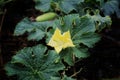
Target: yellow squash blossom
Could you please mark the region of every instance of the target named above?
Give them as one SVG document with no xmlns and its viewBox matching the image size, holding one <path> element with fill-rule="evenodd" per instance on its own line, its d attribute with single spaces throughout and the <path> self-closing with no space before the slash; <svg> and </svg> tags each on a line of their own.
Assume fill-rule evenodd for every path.
<svg viewBox="0 0 120 80">
<path fill-rule="evenodd" d="M 61 35 L 61 31 L 57 28 L 54 33 L 48 44 L 49 46 L 54 47 L 57 53 L 58 53 L 63 49 L 69 47 L 74 47 L 75 46 L 72 41 L 71 39 L 70 32 L 69 31 L 65 32 L 62 34 Z"/>
</svg>

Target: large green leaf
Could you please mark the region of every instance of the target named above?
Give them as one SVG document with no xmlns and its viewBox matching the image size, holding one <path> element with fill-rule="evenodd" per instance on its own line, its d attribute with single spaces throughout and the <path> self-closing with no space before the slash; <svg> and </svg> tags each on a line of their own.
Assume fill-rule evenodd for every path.
<svg viewBox="0 0 120 80">
<path fill-rule="evenodd" d="M 90 33 L 88 32 L 93 32 L 93 34 L 96 30 L 94 22 L 92 21 L 90 17 L 86 16 L 81 17 L 80 19 L 76 19 L 75 22 L 75 27 L 73 27 L 71 35 L 72 35 L 72 39 L 74 40 L 79 37 L 83 34 Z"/>
<path fill-rule="evenodd" d="M 22 35 L 26 32 L 28 32 L 29 33 L 28 40 L 37 40 L 37 41 L 42 39 L 45 35 L 47 31 L 48 28 L 52 25 L 53 25 L 53 21 L 38 22 L 33 22 L 29 20 L 31 19 L 27 18 L 25 18 L 17 24 L 15 29 L 14 34 L 15 35 L 17 36 Z"/>
<path fill-rule="evenodd" d="M 5 67 L 5 69 L 7 72 L 7 73 L 9 76 L 16 75 L 19 77 L 19 80 L 48 80 L 52 77 L 58 76 L 59 73 L 58 72 L 59 70 L 63 70 L 64 69 L 64 65 L 60 62 L 58 61 L 56 64 L 56 59 L 60 56 L 58 56 L 55 51 L 49 51 L 47 52 L 49 53 L 45 54 L 47 48 L 45 46 L 41 45 L 37 45 L 37 46 L 25 48 L 21 50 L 14 56 L 13 55 L 12 61 L 8 63 Z"/>
<path fill-rule="evenodd" d="M 86 14 L 85 16 L 80 17 L 80 19 L 76 18 L 75 23 L 76 25 L 73 27 L 71 31 L 72 31 L 71 34 L 72 39 L 74 43 L 80 45 L 78 44 L 82 43 L 87 46 L 89 47 L 93 47 L 93 46 L 96 42 L 100 40 L 100 36 L 94 32 L 96 31 L 100 32 L 102 30 L 106 27 L 110 26 L 112 22 L 111 21 L 110 17 L 106 16 L 107 17 L 103 17 L 99 15 L 99 11 L 97 11 L 96 10 L 95 15 Z"/>
</svg>

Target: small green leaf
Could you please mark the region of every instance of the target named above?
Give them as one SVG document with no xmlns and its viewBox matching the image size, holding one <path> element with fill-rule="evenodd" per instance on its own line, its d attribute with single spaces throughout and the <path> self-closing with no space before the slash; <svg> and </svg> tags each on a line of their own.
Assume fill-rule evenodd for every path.
<svg viewBox="0 0 120 80">
<path fill-rule="evenodd" d="M 78 58 L 85 58 L 89 56 L 88 51 L 87 50 L 89 49 L 83 48 L 72 48 L 73 50 L 73 54 Z"/>
</svg>

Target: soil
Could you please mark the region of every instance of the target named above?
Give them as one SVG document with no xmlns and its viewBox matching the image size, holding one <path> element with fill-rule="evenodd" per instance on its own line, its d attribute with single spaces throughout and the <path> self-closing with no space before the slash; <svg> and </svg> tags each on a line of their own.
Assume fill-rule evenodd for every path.
<svg viewBox="0 0 120 80">
<path fill-rule="evenodd" d="M 91 56 L 87 58 L 82 60 L 75 65 L 76 70 L 78 70 L 82 67 L 82 71 L 77 75 L 77 80 L 100 80 L 103 78 L 119 78 L 120 76 L 120 19 L 119 19 L 114 15 L 112 15 L 112 19 L 113 23 L 110 30 L 106 29 L 104 30 L 100 33 L 102 37 L 101 41 L 98 42 L 94 48 L 89 49 Z M 17 36 L 13 36 L 14 30 L 17 23 L 22 19 L 27 16 L 28 17 L 35 17 L 35 16 L 40 13 L 34 9 L 34 2 L 31 0 L 16 0 L 13 2 L 11 2 L 7 4 L 4 6 L 4 10 L 5 10 L 3 15 L 0 15 L 0 20 L 2 21 L 4 15 L 4 19 L 1 28 L 2 26 L 0 33 L 0 51 L 1 49 L 0 58 L 0 80 L 16 80 L 16 76 L 10 77 L 7 76 L 5 70 L 4 72 L 4 67 L 7 62 L 10 61 L 12 56 L 15 55 L 16 52 L 24 47 L 28 46 L 32 46 L 36 44 L 36 42 L 31 41 L 27 41 L 26 36 L 26 35 L 15 37 Z M 67 75 L 70 75 L 68 71 Z M 72 69 L 69 70 L 72 72 Z"/>
</svg>

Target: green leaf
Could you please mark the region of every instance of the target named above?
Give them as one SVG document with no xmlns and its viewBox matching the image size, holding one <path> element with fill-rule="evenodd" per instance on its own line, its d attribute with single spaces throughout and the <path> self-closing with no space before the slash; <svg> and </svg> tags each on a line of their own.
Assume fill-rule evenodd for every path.
<svg viewBox="0 0 120 80">
<path fill-rule="evenodd" d="M 29 18 L 25 18 L 19 22 L 16 26 L 14 33 L 14 35 L 18 36 L 21 35 L 22 35 L 26 32 L 31 32 L 33 30 L 30 28 L 33 28 L 33 24 L 32 26 L 30 19 L 29 21 Z"/>
<path fill-rule="evenodd" d="M 36 5 L 35 6 L 36 9 L 44 12 L 50 11 L 52 9 L 56 9 L 57 8 L 61 10 L 63 12 L 67 14 L 74 10 L 76 10 L 76 6 L 80 3 L 84 1 L 85 0 L 35 0 Z"/>
<path fill-rule="evenodd" d="M 22 35 L 27 32 L 28 34 L 29 32 L 28 40 L 34 40 L 38 41 L 42 39 L 45 35 L 47 31 L 48 28 L 52 25 L 53 25 L 53 22 L 55 21 L 51 21 L 39 22 L 33 22 L 29 20 L 31 19 L 27 18 L 25 18 L 17 24 L 15 29 L 14 34 L 15 35 L 17 36 Z"/>
<path fill-rule="evenodd" d="M 61 59 L 62 59 L 69 65 L 73 66 L 74 65 L 73 58 L 73 54 L 71 50 L 73 50 L 71 48 L 67 48 L 65 49 L 61 52 L 59 53 L 61 57 Z"/>
<path fill-rule="evenodd" d="M 59 0 L 59 5 L 61 10 L 66 13 L 68 14 L 69 13 L 73 10 L 76 10 L 76 7 L 79 3 L 85 1 L 83 0 Z"/>
<path fill-rule="evenodd" d="M 72 28 L 71 33 L 71 37 L 73 41 L 73 43 L 76 45 L 80 45 L 78 44 L 82 43 L 87 46 L 89 47 L 93 47 L 95 43 L 99 41 L 100 40 L 100 36 L 98 34 L 97 35 L 95 31 L 101 32 L 99 31 L 103 30 L 106 26 L 107 27 L 111 25 L 111 21 L 110 17 L 106 16 L 107 17 L 103 17 L 99 15 L 99 11 L 95 11 L 94 13 L 95 15 L 86 14 L 85 16 L 80 17 L 80 19 L 77 18 L 75 21 L 75 26 Z"/>
<path fill-rule="evenodd" d="M 74 55 L 78 58 L 85 58 L 89 56 L 87 49 L 88 51 L 88 49 L 80 47 L 81 48 L 72 48 L 73 52 Z"/>
<path fill-rule="evenodd" d="M 35 8 L 38 10 L 45 12 L 49 10 L 50 10 L 51 5 L 50 7 L 51 3 L 52 0 L 34 0 L 35 2 Z"/>
<path fill-rule="evenodd" d="M 112 23 L 111 18 L 108 16 L 102 17 L 99 12 L 99 10 L 95 10 L 97 11 L 94 11 L 94 15 L 93 16 L 87 15 L 92 18 L 90 19 L 93 20 L 93 21 L 96 26 L 96 30 L 99 32 L 105 28 L 106 27 L 110 27 Z"/>
<path fill-rule="evenodd" d="M 89 47 L 93 47 L 97 41 L 98 42 L 100 40 L 100 36 L 98 34 L 94 33 L 87 33 L 82 35 L 79 37 L 75 39 L 77 40 L 74 40 L 75 45 L 76 44 L 81 43 Z"/>
<path fill-rule="evenodd" d="M 39 45 L 32 47 L 25 48 L 21 50 L 14 56 L 13 55 L 12 61 L 8 63 L 5 67 L 5 71 L 6 70 L 8 75 L 10 76 L 15 75 L 17 75 L 19 80 L 48 80 L 52 77 L 58 76 L 59 75 L 58 71 L 61 70 L 65 69 L 64 68 L 64 66 L 60 61 L 56 63 L 55 62 L 58 57 L 59 57 L 56 53 L 55 51 L 49 51 L 47 52 L 49 53 L 45 54 L 47 48 L 44 46 L 40 44 L 41 45 Z"/>
<path fill-rule="evenodd" d="M 38 41 L 42 39 L 45 35 L 45 32 L 41 31 L 43 30 L 37 29 L 36 30 L 30 33 L 29 32 L 28 40 L 34 40 Z"/>
<path fill-rule="evenodd" d="M 57 26 L 60 30 L 61 29 L 62 32 L 65 32 L 69 30 L 71 31 L 73 27 L 73 24 L 74 20 L 75 20 L 80 17 L 79 16 L 78 14 L 71 14 L 63 17 L 60 17 L 59 19 L 54 22 L 54 27 L 56 28 Z"/>
<path fill-rule="evenodd" d="M 119 4 L 118 0 L 108 0 L 102 7 L 105 15 L 110 15 L 116 13 L 117 17 L 119 17 L 120 19 L 120 13 Z"/>
<path fill-rule="evenodd" d="M 73 41 L 77 38 L 81 36 L 83 34 L 90 33 L 88 32 L 93 32 L 93 34 L 96 30 L 94 22 L 91 20 L 91 18 L 85 15 L 86 16 L 82 16 L 80 19 L 76 19 L 75 22 L 75 27 L 73 28 L 71 33 Z"/>
</svg>

